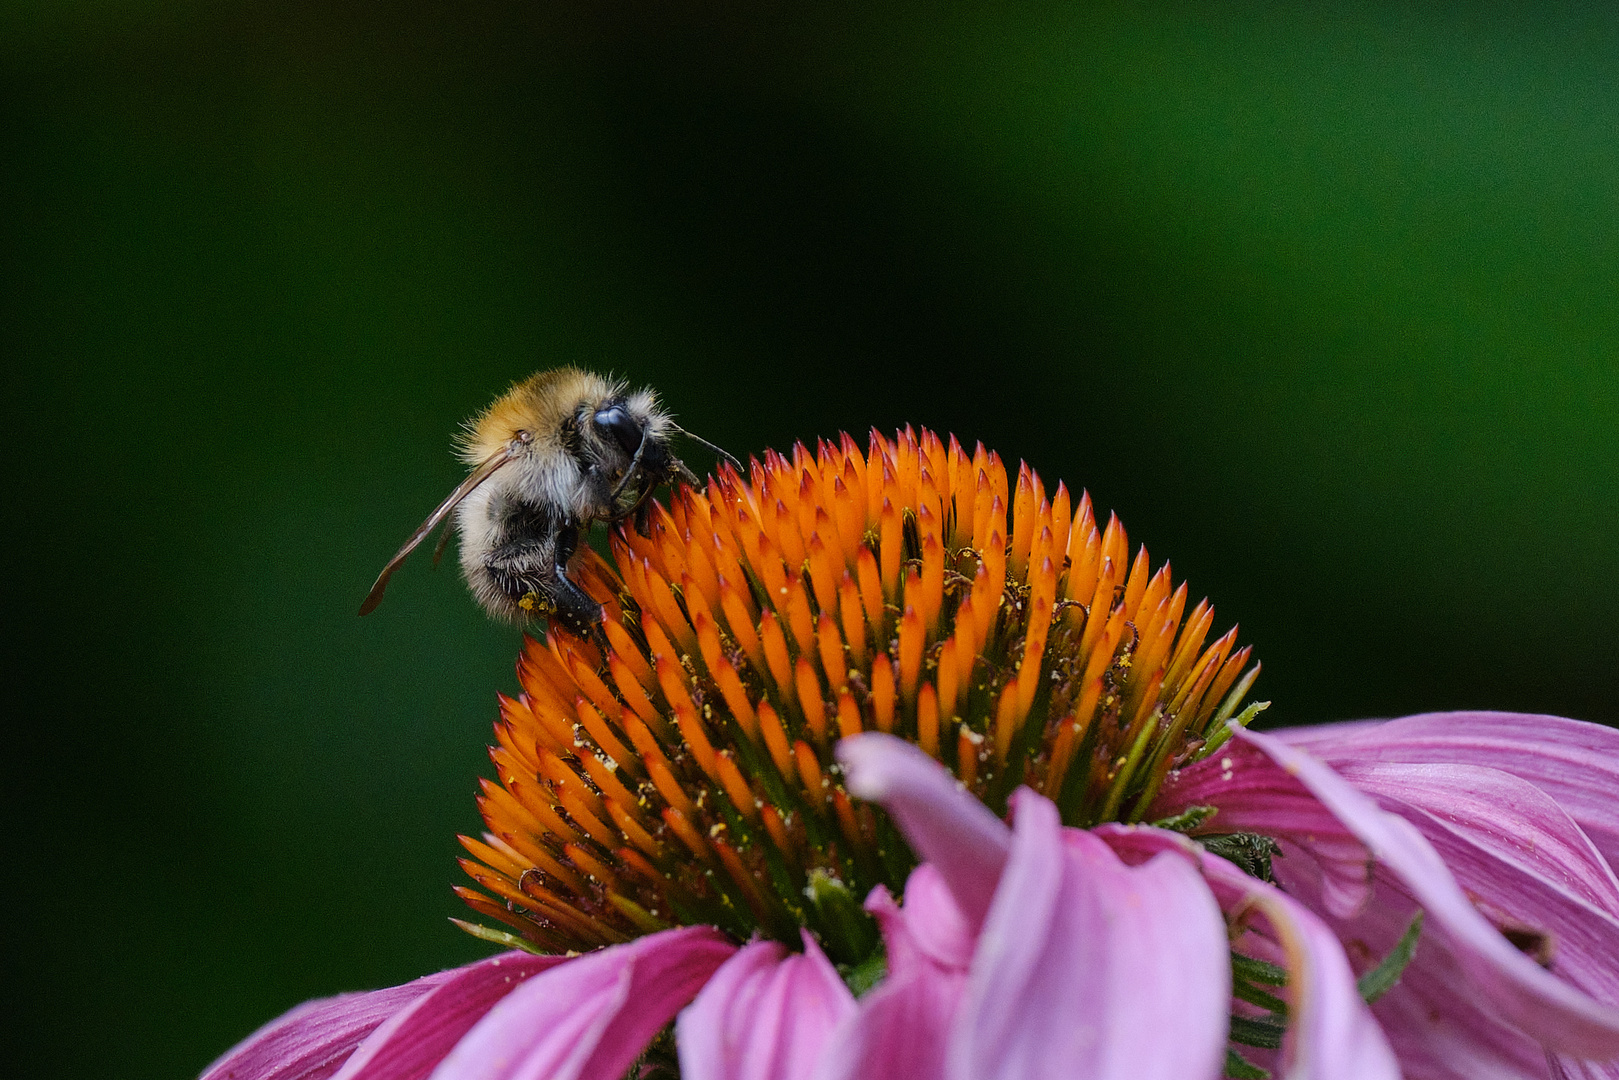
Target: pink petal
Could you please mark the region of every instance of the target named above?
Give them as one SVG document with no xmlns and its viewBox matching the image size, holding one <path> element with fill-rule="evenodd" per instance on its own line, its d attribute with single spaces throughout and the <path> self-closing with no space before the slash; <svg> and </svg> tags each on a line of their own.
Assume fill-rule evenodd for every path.
<svg viewBox="0 0 1619 1080">
<path fill-rule="evenodd" d="M 882 733 L 864 733 L 841 740 L 835 748 L 849 792 L 859 798 L 880 803 L 893 818 L 921 860 L 936 867 L 972 927 L 976 929 L 987 912 L 1010 844 L 1010 833 L 1005 824 L 968 792 L 936 761 L 911 743 Z"/>
<path fill-rule="evenodd" d="M 1576 824 L 1541 789 L 1502 771 L 1467 765 L 1340 765 L 1343 778 L 1413 824 L 1435 848 L 1465 893 L 1492 924 L 1548 931 L 1555 948 L 1551 970 L 1600 1000 L 1619 1000 L 1619 975 L 1612 958 L 1619 955 L 1619 890 L 1608 867 Z M 1421 1075 L 1470 1078 L 1509 1068 L 1511 1075 L 1544 1076 L 1544 1053 L 1536 1042 L 1502 1025 L 1454 990 L 1463 973 L 1449 946 L 1436 936 L 1425 938 L 1399 986 L 1375 1008 L 1408 1070 Z M 1379 872 L 1377 898 L 1365 917 L 1336 927 L 1343 940 L 1366 943 L 1368 957 L 1389 948 L 1416 908 L 1405 887 L 1385 870 Z"/>
<path fill-rule="evenodd" d="M 834 1027 L 856 1010 L 854 997 L 811 937 L 804 935 L 804 954 L 792 955 L 779 942 L 755 942 L 738 951 L 717 970 L 693 1003 L 680 1013 L 676 1030 L 682 1076 L 687 1080 L 808 1080 L 818 1062 Z"/>
<path fill-rule="evenodd" d="M 1562 1055 L 1548 1054 L 1547 1061 L 1553 1080 L 1619 1080 L 1619 1063 L 1599 1063 L 1572 1059 Z"/>
<path fill-rule="evenodd" d="M 830 1047 L 815 1076 L 816 1080 L 860 1080 L 893 1077 L 909 1080 L 942 1080 L 945 1076 L 945 1052 L 953 1018 L 967 979 L 964 973 L 954 972 L 932 979 L 917 973 L 903 979 L 887 979 L 861 999 L 859 1013 L 835 1033 Z"/>
<path fill-rule="evenodd" d="M 450 976 L 376 1028 L 346 1061 L 334 1080 L 417 1080 L 428 1075 L 461 1038 L 489 1009 L 526 979 L 570 959 L 564 956 L 539 956 L 513 951 L 445 973 Z"/>
<path fill-rule="evenodd" d="M 1508 928 L 1549 931 L 1554 949 L 1551 969 L 1597 998 L 1619 1001 L 1619 883 L 1574 821 L 1539 788 L 1499 770 L 1460 765 L 1353 765 L 1340 768 L 1344 780 L 1377 799 L 1382 807 L 1410 821 L 1437 850 L 1463 890 L 1494 924 Z"/>
<path fill-rule="evenodd" d="M 1220 1077 L 1226 1043 L 1231 973 L 1224 919 L 1188 852 L 1165 851 L 1137 867 L 1126 866 L 1100 838 L 1076 829 L 1063 829 L 1054 804 L 1023 788 L 1014 794 L 1015 826 L 1011 852 L 979 940 L 950 1055 L 950 1074 L 960 1079 L 1085 1076 L 1097 1080 L 1193 1080 Z"/>
<path fill-rule="evenodd" d="M 1269 922 L 1273 939 L 1280 944 L 1289 978 L 1285 994 L 1290 1006 L 1290 1022 L 1282 1050 L 1286 1077 L 1319 1080 L 1354 1080 L 1380 1078 L 1398 1080 L 1402 1072 L 1389 1043 L 1359 993 L 1357 982 L 1338 939 L 1324 922 L 1282 891 L 1250 876 L 1224 860 L 1205 854 L 1203 868 L 1224 908 L 1247 902 L 1257 908 Z"/>
<path fill-rule="evenodd" d="M 1224 908 L 1247 902 L 1257 908 L 1269 922 L 1274 941 L 1281 945 L 1289 978 L 1285 992 L 1291 1020 L 1281 1048 L 1286 1077 L 1310 1077 L 1319 1080 L 1354 1080 L 1380 1077 L 1399 1080 L 1400 1070 L 1389 1043 L 1363 1000 L 1343 948 L 1329 926 L 1280 889 L 1247 875 L 1220 858 L 1204 855 L 1203 868 Z"/>
<path fill-rule="evenodd" d="M 1261 750 L 1283 771 L 1297 778 L 1394 873 L 1428 915 L 1430 927 L 1447 938 L 1474 992 L 1521 1029 L 1549 1047 L 1584 1058 L 1604 1059 L 1619 1055 L 1619 1010 L 1595 1000 L 1543 968 L 1513 947 L 1469 902 L 1439 854 L 1412 824 L 1383 810 L 1316 758 L 1272 737 L 1240 730 L 1236 738 Z"/>
<path fill-rule="evenodd" d="M 214 1062 L 199 1080 L 323 1080 L 333 1075 L 367 1036 L 397 1013 L 458 974 L 455 970 L 427 976 L 403 985 L 365 993 L 348 994 L 306 1002 L 257 1030 Z"/>
<path fill-rule="evenodd" d="M 857 1011 L 837 1029 L 815 1075 L 815 1080 L 861 1080 L 878 1077 L 902 1077 L 906 1080 L 944 1080 L 947 1038 L 967 981 L 966 961 L 970 956 L 970 937 L 965 950 L 959 949 L 966 922 L 939 875 L 925 864 L 914 871 L 907 883 L 904 908 L 900 908 L 882 885 L 875 888 L 866 903 L 883 928 L 889 969 L 883 981 L 859 1000 Z M 941 961 L 940 952 L 959 954 L 957 958 Z"/>
<path fill-rule="evenodd" d="M 1563 806 L 1589 836 L 1611 866 L 1619 868 L 1619 730 L 1553 716 L 1494 712 L 1455 712 L 1426 714 L 1383 722 L 1365 722 L 1292 729 L 1274 733 L 1280 740 L 1305 747 L 1331 765 L 1344 761 L 1473 764 L 1499 769 L 1536 785 Z"/>
<path fill-rule="evenodd" d="M 887 950 L 887 965 L 890 975 L 907 970 L 910 965 L 926 962 L 935 966 L 967 972 L 976 944 L 976 935 L 938 871 L 930 864 L 924 863 L 911 872 L 906 884 L 903 910 L 896 906 L 883 887 L 879 886 L 865 904 L 884 927 Z M 912 952 L 920 953 L 922 958 L 912 958 Z"/>
<path fill-rule="evenodd" d="M 1545 1080 L 1547 1055 L 1540 1045 L 1490 1012 L 1477 994 L 1457 992 L 1469 982 L 1444 934 L 1429 933 L 1425 926 L 1414 957 L 1395 986 L 1371 1007 L 1409 1080 Z M 1378 870 L 1373 902 L 1353 920 L 1325 918 L 1361 970 L 1369 969 L 1387 955 L 1418 910 L 1386 867 Z M 1301 887 L 1281 871 L 1292 869 L 1285 860 L 1277 863 L 1278 877 L 1306 904 L 1312 903 L 1307 886 Z"/>
<path fill-rule="evenodd" d="M 1278 961 L 1290 973 L 1285 993 L 1292 1016 L 1282 1049 L 1283 1077 L 1319 1080 L 1397 1080 L 1402 1073 L 1386 1038 L 1359 993 L 1355 977 L 1334 931 L 1306 907 L 1276 887 L 1249 876 L 1225 860 L 1198 849 L 1199 864 L 1222 909 L 1234 913 L 1248 907 L 1258 908 L 1268 922 Z M 1101 826 L 1095 832 L 1131 862 L 1149 852 L 1196 846 L 1184 837 L 1159 830 L 1124 826 Z"/>
<path fill-rule="evenodd" d="M 1249 831 L 1282 840 L 1284 852 L 1296 846 L 1307 848 L 1313 861 L 1320 865 L 1322 899 L 1328 911 L 1344 916 L 1352 915 L 1369 897 L 1372 867 L 1369 849 L 1298 779 L 1276 768 L 1258 747 L 1235 740 L 1211 757 L 1169 775 L 1148 814 L 1149 821 L 1167 817 L 1195 805 L 1214 805 L 1218 810 L 1203 831 L 1222 833 Z"/>
<path fill-rule="evenodd" d="M 737 948 L 711 927 L 687 927 L 662 932 L 582 956 L 531 978 L 494 1007 L 460 1042 L 432 1074 L 433 1080 L 618 1080 L 653 1037 Z"/>
</svg>

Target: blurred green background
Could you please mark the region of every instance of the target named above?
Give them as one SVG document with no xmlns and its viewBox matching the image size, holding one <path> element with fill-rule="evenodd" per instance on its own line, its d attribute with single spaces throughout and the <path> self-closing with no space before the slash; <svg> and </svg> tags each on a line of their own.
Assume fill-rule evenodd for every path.
<svg viewBox="0 0 1619 1080">
<path fill-rule="evenodd" d="M 495 691 L 513 688 L 514 633 L 485 623 L 453 574 L 412 561 L 372 619 L 353 612 L 383 560 L 460 475 L 447 447 L 455 426 L 514 378 L 563 361 L 610 369 L 660 388 L 685 425 L 736 452 L 911 420 L 978 439 L 1094 494 L 1256 645 L 1276 721 L 1306 722 L 1453 707 L 1509 707 L 1619 723 L 1615 598 L 1619 575 L 1619 19 L 1610 8 L 1334 4 L 1295 8 L 1110 3 L 956 4 L 234 2 L 10 3 L 0 14 L 0 332 L 7 446 L 5 756 L 7 1071 L 19 1076 L 186 1078 L 261 1022 L 305 997 L 401 981 L 484 951 L 452 929 L 455 831 L 470 830 Z"/>
</svg>

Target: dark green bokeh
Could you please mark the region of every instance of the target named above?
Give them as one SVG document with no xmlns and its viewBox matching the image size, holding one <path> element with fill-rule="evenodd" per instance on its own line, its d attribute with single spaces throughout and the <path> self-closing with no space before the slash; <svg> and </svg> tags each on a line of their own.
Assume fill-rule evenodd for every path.
<svg viewBox="0 0 1619 1080">
<path fill-rule="evenodd" d="M 570 360 L 657 385 L 686 425 L 736 452 L 908 420 L 958 432 L 1090 490 L 1255 643 L 1278 722 L 1491 706 L 1618 721 L 1614 599 L 1619 545 L 1619 22 L 1575 7 L 1440 14 L 1418 6 L 1335 6 L 1298 14 L 1135 5 L 730 5 L 129 3 L 9 5 L 0 16 L 0 331 L 10 463 L 6 697 L 7 1051 L 19 1076 L 188 1077 L 255 1025 L 308 996 L 400 981 L 483 951 L 451 929 L 454 831 L 470 829 L 495 690 L 511 689 L 516 637 L 483 621 L 451 573 L 412 562 L 374 618 L 352 614 L 382 560 L 459 475 L 447 449 L 453 427 L 514 377 Z"/>
</svg>

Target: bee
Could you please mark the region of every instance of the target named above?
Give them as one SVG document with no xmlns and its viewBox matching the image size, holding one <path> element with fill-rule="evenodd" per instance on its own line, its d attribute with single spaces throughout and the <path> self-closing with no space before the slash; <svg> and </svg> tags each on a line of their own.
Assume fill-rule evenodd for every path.
<svg viewBox="0 0 1619 1080">
<path fill-rule="evenodd" d="M 732 456 L 678 427 L 650 388 L 629 392 L 626 385 L 570 366 L 539 373 L 515 385 L 466 426 L 459 452 L 471 472 L 420 525 L 383 569 L 360 608 L 362 617 L 377 608 L 392 573 L 450 515 L 460 535 L 460 563 L 472 593 L 492 617 L 521 625 L 540 612 L 580 636 L 598 634 L 603 610 L 567 574 L 582 539 L 597 522 L 613 524 L 633 518 L 643 536 L 648 532 L 649 499 L 658 486 L 678 479 L 695 486 L 699 480 L 671 449 L 671 435 L 685 435 L 741 467 Z M 452 527 L 448 524 L 433 556 L 436 564 Z"/>
</svg>

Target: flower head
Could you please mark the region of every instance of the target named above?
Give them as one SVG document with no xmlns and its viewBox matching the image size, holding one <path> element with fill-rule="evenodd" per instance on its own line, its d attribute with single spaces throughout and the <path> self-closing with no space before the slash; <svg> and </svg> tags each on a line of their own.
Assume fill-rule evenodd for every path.
<svg viewBox="0 0 1619 1080">
<path fill-rule="evenodd" d="M 600 633 L 587 640 L 557 629 L 524 645 L 518 697 L 502 697 L 481 838 L 465 837 L 468 905 L 507 929 L 463 923 L 473 934 L 523 950 L 389 990 L 310 1004 L 268 1026 L 218 1062 L 206 1076 L 463 1079 L 599 1078 L 677 1070 L 689 1080 L 940 1078 L 1284 1076 L 1326 1078 L 1619 1075 L 1596 1062 L 1619 1057 L 1619 810 L 1619 735 L 1557 718 L 1464 714 L 1264 736 L 1245 729 L 1262 705 L 1242 705 L 1259 669 L 1231 632 L 1209 641 L 1214 611 L 1129 547 L 1123 526 L 1021 467 L 1013 484 L 996 454 L 908 429 L 859 449 L 849 437 L 753 462 L 747 479 L 731 469 L 653 509 L 646 535 L 618 529 L 609 561 L 587 551 L 570 572 L 604 610 Z"/>
<path fill-rule="evenodd" d="M 864 454 L 849 437 L 754 462 L 748 481 L 729 469 L 654 512 L 648 537 L 623 528 L 613 536 L 613 565 L 587 554 L 577 578 L 606 611 L 601 640 L 589 643 L 557 630 L 528 643 L 518 671 L 524 694 L 504 699 L 493 757 L 501 783 L 488 783 L 481 804 L 489 834 L 465 839 L 468 872 L 488 893 L 463 890 L 468 903 L 546 949 L 593 949 L 680 922 L 703 922 L 792 944 L 806 927 L 843 963 L 863 960 L 877 939 L 858 902 L 877 884 L 900 890 L 915 859 L 883 815 L 851 798 L 832 749 L 838 739 L 869 730 L 914 741 L 997 813 L 1019 785 L 1046 793 L 1070 824 L 1139 819 L 1167 774 L 1220 738 L 1257 672 L 1230 632 L 1207 643 L 1214 611 L 1173 583 L 1167 564 L 1154 571 L 1143 547 L 1131 562 L 1125 530 L 1116 517 L 1099 529 L 1087 495 L 1075 507 L 1062 484 L 1049 494 L 1036 473 L 1021 467 L 1013 486 L 998 455 L 906 430 L 889 440 L 874 433 Z"/>
</svg>

